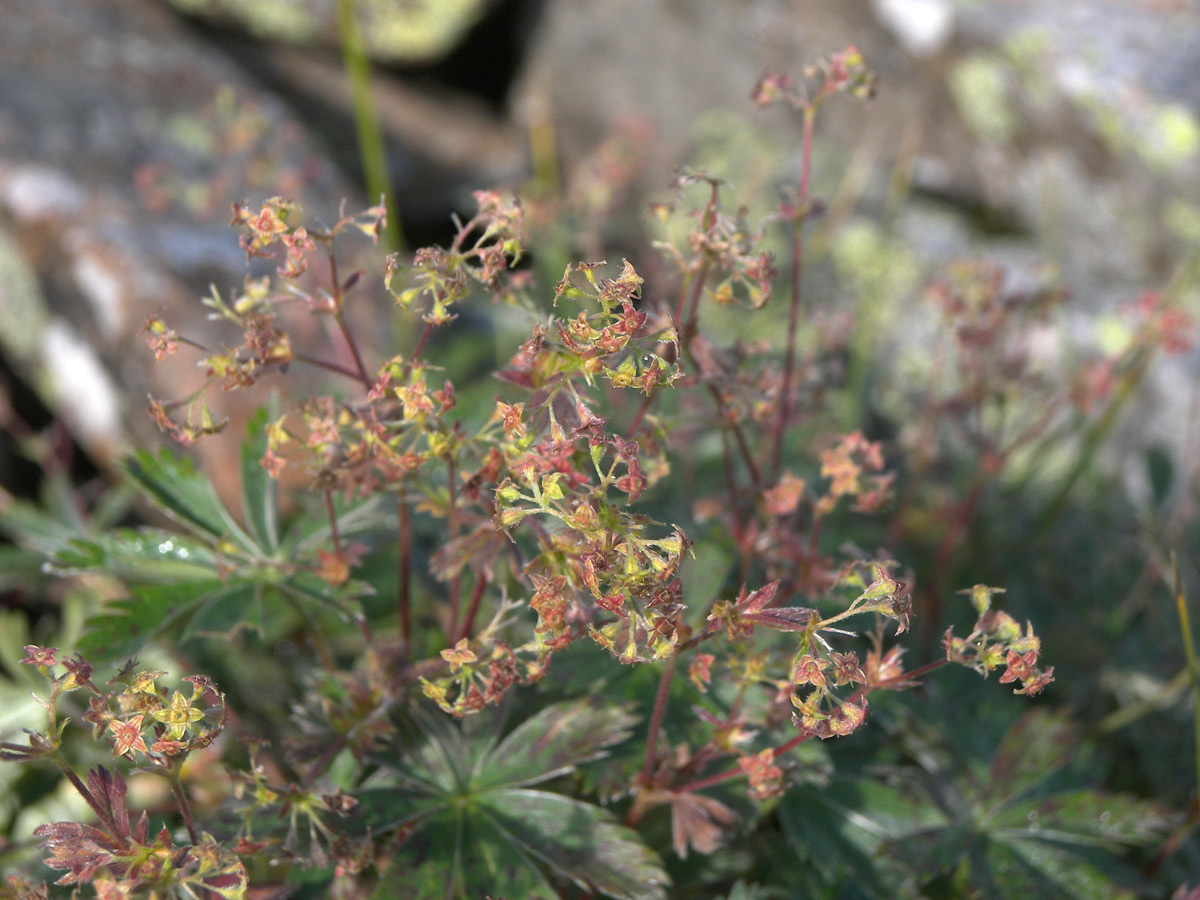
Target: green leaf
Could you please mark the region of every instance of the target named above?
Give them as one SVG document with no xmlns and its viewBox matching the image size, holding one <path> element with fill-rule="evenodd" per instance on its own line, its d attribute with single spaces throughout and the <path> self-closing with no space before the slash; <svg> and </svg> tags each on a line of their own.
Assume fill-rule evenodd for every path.
<svg viewBox="0 0 1200 900">
<path fill-rule="evenodd" d="M 1005 900 L 1018 896 L 1026 900 L 1133 900 L 1133 892 L 1123 888 L 1089 862 L 1073 854 L 1039 841 L 1017 841 L 1010 843 L 991 842 L 987 848 L 985 866 L 972 869 L 972 887 L 987 885 L 987 890 L 980 893 L 982 900 Z"/>
<path fill-rule="evenodd" d="M 892 898 L 899 876 L 896 866 L 879 857 L 879 850 L 887 841 L 900 839 L 922 828 L 946 821 L 933 806 L 910 793 L 886 784 L 867 780 L 855 781 L 840 780 L 821 787 L 805 785 L 791 789 L 780 802 L 778 812 L 784 835 L 790 846 L 819 872 L 825 882 L 834 886 L 847 879 L 871 897 Z"/>
<path fill-rule="evenodd" d="M 45 554 L 53 552 L 61 546 L 66 536 L 75 532 L 71 525 L 49 515 L 33 503 L 15 498 L 9 498 L 6 502 L 0 503 L 0 530 L 20 546 Z"/>
<path fill-rule="evenodd" d="M 997 802 L 1007 799 L 1014 799 L 1035 787 L 1068 763 L 1077 751 L 1078 740 L 1076 730 L 1064 716 L 1041 710 L 1035 710 L 1023 716 L 1006 734 L 992 760 L 984 803 Z"/>
<path fill-rule="evenodd" d="M 1101 793 L 1096 791 L 1081 790 L 1059 793 L 1014 804 L 988 824 L 994 832 L 1009 828 L 1008 837 L 1061 843 L 1071 846 L 1102 846 L 1113 849 L 1129 846 L 1150 846 L 1156 844 L 1172 828 L 1171 815 L 1158 804 L 1127 795 Z"/>
<path fill-rule="evenodd" d="M 477 788 L 527 786 L 570 772 L 578 765 L 603 757 L 605 748 L 622 742 L 628 738 L 637 719 L 623 707 L 586 702 L 554 705 L 522 723 L 490 754 L 487 765 L 473 782 Z"/>
<path fill-rule="evenodd" d="M 189 616 L 179 636 L 179 641 L 187 641 L 197 637 L 232 638 L 239 630 L 248 629 L 260 635 L 266 633 L 266 625 L 283 617 L 291 619 L 291 612 L 277 592 L 265 591 L 262 585 L 244 582 L 229 585 L 225 590 L 217 591 L 201 600 Z M 265 608 L 263 593 L 275 596 L 274 617 Z"/>
<path fill-rule="evenodd" d="M 208 479 L 197 472 L 191 462 L 185 458 L 177 457 L 164 448 L 156 455 L 144 450 L 139 451 L 122 462 L 122 470 L 148 499 L 169 516 L 194 532 L 217 540 L 230 539 L 246 552 L 256 553 L 261 550 L 242 529 L 218 497 Z"/>
<path fill-rule="evenodd" d="M 133 589 L 129 598 L 110 601 L 106 604 L 102 613 L 90 618 L 77 648 L 81 654 L 95 661 L 117 659 L 135 655 L 146 642 L 165 627 L 168 622 L 201 596 L 220 587 L 220 581 L 206 581 L 183 585 L 144 585 Z"/>
<path fill-rule="evenodd" d="M 247 436 L 240 449 L 242 497 L 243 512 L 247 526 L 259 545 L 273 556 L 279 547 L 278 499 L 278 484 L 260 463 L 268 447 L 267 429 L 270 413 L 267 408 L 259 408 L 247 424 Z"/>
<path fill-rule="evenodd" d="M 109 602 L 102 613 L 89 619 L 78 646 L 79 652 L 93 661 L 120 659 L 136 655 L 147 642 L 168 629 L 175 621 L 188 614 L 194 613 L 199 605 L 219 599 L 227 593 L 238 591 L 246 586 L 244 582 L 226 584 L 215 578 L 186 583 L 132 585 L 129 598 Z"/>
<path fill-rule="evenodd" d="M 360 822 L 377 834 L 401 828 L 408 832 L 396 880 L 387 882 L 397 892 L 378 896 L 431 897 L 558 897 L 541 872 L 543 865 L 591 891 L 626 900 L 661 900 L 668 879 L 659 862 L 632 830 L 620 826 L 610 812 L 600 807 L 553 793 L 512 787 L 569 772 L 575 765 L 602 755 L 606 747 L 625 738 L 634 719 L 623 709 L 586 701 L 552 705 L 518 726 L 503 741 L 498 739 L 501 718 L 496 714 L 475 716 L 460 724 L 440 715 L 415 714 L 409 743 L 376 760 L 385 764 L 369 788 L 356 793 Z"/>
<path fill-rule="evenodd" d="M 374 895 L 379 900 L 445 900 L 449 897 L 470 900 L 487 896 L 499 898 L 530 898 L 534 900 L 558 900 L 559 895 L 532 861 L 513 847 L 506 835 L 492 823 L 467 809 L 458 812 L 447 810 L 425 821 L 396 851 L 392 864 Z"/>
<path fill-rule="evenodd" d="M 61 576 L 97 571 L 141 582 L 181 582 L 213 579 L 217 561 L 211 549 L 189 538 L 176 534 L 150 529 L 138 530 L 124 530 L 86 537 L 74 537 L 52 552 L 49 563 L 52 571 Z"/>
<path fill-rule="evenodd" d="M 584 889 L 622 900 L 663 900 L 669 880 L 657 856 L 642 843 L 635 832 L 619 824 L 611 812 L 600 807 L 556 794 L 526 789 L 505 790 L 483 793 L 477 802 L 487 810 L 489 817 L 523 853 L 535 858 Z"/>
</svg>

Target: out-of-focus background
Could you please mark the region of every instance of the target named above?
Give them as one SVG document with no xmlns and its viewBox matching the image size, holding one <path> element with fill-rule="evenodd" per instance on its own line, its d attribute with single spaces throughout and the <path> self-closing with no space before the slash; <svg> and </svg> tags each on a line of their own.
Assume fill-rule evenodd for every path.
<svg viewBox="0 0 1200 900">
<path fill-rule="evenodd" d="M 439 239 L 479 186 L 521 189 L 534 178 L 555 179 L 577 192 L 624 190 L 596 202 L 640 211 L 682 163 L 701 164 L 743 184 L 799 158 L 795 126 L 781 114 L 756 111 L 747 99 L 757 77 L 767 69 L 799 75 L 804 63 L 854 42 L 879 74 L 878 98 L 870 108 L 832 105 L 819 124 L 814 188 L 848 224 L 832 256 L 845 279 L 882 265 L 893 316 L 941 261 L 983 253 L 1027 273 L 1051 271 L 1073 294 L 1072 316 L 1103 317 L 1144 288 L 1161 287 L 1200 244 L 1200 5 L 1194 0 L 847 0 L 835 4 L 805 0 L 377 0 L 358 3 L 402 226 L 411 246 Z M 240 284 L 246 262 L 227 226 L 230 201 L 286 194 L 330 220 L 344 199 L 352 209 L 367 204 L 332 0 L 2 0 L 0 49 L 0 424 L 13 435 L 57 421 L 56 437 L 103 470 L 123 447 L 153 435 L 143 404 L 147 393 L 183 394 L 188 373 L 157 368 L 134 335 L 150 314 L 195 321 L 199 294 Z M 1189 363 L 1180 362 L 1149 397 L 1137 430 L 1182 454 Z M 32 475 L 8 438 L 0 442 L 0 484 L 27 494 Z"/>
</svg>

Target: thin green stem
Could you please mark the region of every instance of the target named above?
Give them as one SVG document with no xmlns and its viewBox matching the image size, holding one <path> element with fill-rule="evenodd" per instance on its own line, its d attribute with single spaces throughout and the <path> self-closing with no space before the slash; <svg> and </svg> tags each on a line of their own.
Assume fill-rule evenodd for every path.
<svg viewBox="0 0 1200 900">
<path fill-rule="evenodd" d="M 339 0 L 337 8 L 339 36 L 342 48 L 344 66 L 350 86 L 352 109 L 356 127 L 366 191 L 370 198 L 381 198 L 388 210 L 383 240 L 386 249 L 391 252 L 401 252 L 404 247 L 404 240 L 389 174 L 386 150 L 371 89 L 370 65 L 364 41 L 355 17 L 356 0 Z"/>
<path fill-rule="evenodd" d="M 1186 599 L 1182 586 L 1176 554 L 1172 550 L 1171 557 L 1171 566 L 1176 604 L 1188 672 L 1190 677 L 1193 712 L 1193 733 L 1197 791 L 1200 796 L 1200 666 L 1198 662 Z"/>
</svg>

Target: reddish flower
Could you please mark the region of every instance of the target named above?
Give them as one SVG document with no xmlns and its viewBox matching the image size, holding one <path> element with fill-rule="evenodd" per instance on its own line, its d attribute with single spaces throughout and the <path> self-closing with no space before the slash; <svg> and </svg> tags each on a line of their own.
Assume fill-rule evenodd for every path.
<svg viewBox="0 0 1200 900">
<path fill-rule="evenodd" d="M 827 662 L 809 654 L 806 654 L 796 662 L 796 669 L 793 681 L 795 685 L 811 684 L 817 687 L 823 687 L 827 684 L 823 671 L 828 666 Z"/>
<path fill-rule="evenodd" d="M 144 753 L 148 752 L 147 747 L 141 735 L 143 715 L 139 713 L 128 720 L 123 721 L 114 719 L 108 723 L 108 727 L 114 734 L 114 756 L 126 756 L 132 759 L 132 750 L 138 750 Z"/>
<path fill-rule="evenodd" d="M 773 764 L 774 752 L 771 748 L 766 748 L 757 755 L 742 757 L 738 760 L 739 767 L 748 776 L 751 796 L 761 800 L 782 794 L 783 790 L 781 782 L 783 771 Z"/>
<path fill-rule="evenodd" d="M 58 652 L 58 648 L 49 648 L 36 645 L 25 645 L 24 648 L 26 655 L 19 663 L 23 664 L 48 667 L 56 664 L 56 659 L 55 654 Z"/>
<path fill-rule="evenodd" d="M 93 667 L 77 655 L 76 658 L 66 658 L 61 662 L 70 673 L 75 686 L 87 687 L 95 693 L 99 693 L 91 681 Z"/>
</svg>

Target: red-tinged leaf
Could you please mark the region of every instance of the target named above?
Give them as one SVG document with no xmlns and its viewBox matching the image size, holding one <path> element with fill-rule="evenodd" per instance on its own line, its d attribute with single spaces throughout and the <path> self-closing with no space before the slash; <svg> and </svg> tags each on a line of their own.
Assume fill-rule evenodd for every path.
<svg viewBox="0 0 1200 900">
<path fill-rule="evenodd" d="M 95 827 L 72 822 L 57 822 L 40 826 L 34 830 L 34 836 L 42 840 L 41 846 L 52 854 L 43 861 L 48 868 L 66 871 L 56 882 L 61 885 L 90 882 L 97 872 L 113 861 L 114 854 L 123 850 L 104 831 Z"/>
<path fill-rule="evenodd" d="M 793 607 L 784 607 L 766 610 L 755 613 L 741 615 L 740 620 L 745 624 L 766 626 L 775 630 L 801 632 L 805 630 L 811 621 L 815 611 L 809 608 Z"/>
<path fill-rule="evenodd" d="M 714 798 L 705 795 L 687 792 L 674 793 L 671 798 L 673 843 L 676 854 L 681 858 L 686 858 L 689 845 L 702 854 L 711 854 L 717 850 L 729 828 L 737 819 L 737 814 L 727 806 Z"/>
<path fill-rule="evenodd" d="M 88 773 L 87 784 L 90 791 L 111 816 L 117 829 L 117 836 L 126 839 L 130 838 L 130 830 L 128 812 L 125 802 L 127 787 L 125 780 L 119 773 L 110 773 L 104 766 L 97 766 Z"/>
<path fill-rule="evenodd" d="M 739 612 L 743 615 L 759 611 L 773 599 L 781 582 L 777 580 L 756 590 L 739 602 Z"/>
</svg>

